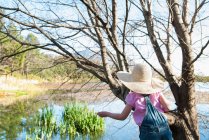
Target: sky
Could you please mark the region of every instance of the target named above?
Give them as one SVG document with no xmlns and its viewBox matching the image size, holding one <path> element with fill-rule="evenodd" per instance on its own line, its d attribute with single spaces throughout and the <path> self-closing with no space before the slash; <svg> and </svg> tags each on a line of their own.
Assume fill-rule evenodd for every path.
<svg viewBox="0 0 209 140">
<path fill-rule="evenodd" d="M 192 35 L 192 39 L 193 57 L 195 58 L 200 52 L 200 50 L 205 44 L 209 39 L 209 3 L 207 3 L 207 5 L 200 10 L 200 14 L 197 16 L 196 21 L 198 21 L 204 17 L 208 17 L 206 19 L 196 23 Z M 195 73 L 196 74 L 200 75 L 209 76 L 209 44 L 208 46 L 204 51 L 202 56 L 194 63 Z M 181 58 L 182 60 L 182 55 L 180 47 L 178 46 L 173 42 L 173 46 L 174 46 L 172 53 L 172 64 L 174 71 L 178 74 L 180 73 L 180 69 L 182 64 Z M 153 9 L 154 16 L 162 17 L 162 18 L 167 16 L 166 13 L 168 13 L 166 9 L 167 9 L 167 5 L 160 3 L 164 1 L 165 0 L 161 0 L 157 1 L 152 1 L 155 2 L 152 11 Z M 154 50 L 149 50 L 147 48 L 143 49 L 143 52 L 148 53 L 144 56 L 148 55 L 147 56 L 149 55 L 148 59 L 150 63 L 157 67 L 160 67 L 158 62 L 157 64 L 156 62 L 157 58 L 156 57 L 153 51 Z M 133 57 L 133 61 L 136 63 L 140 61 L 142 61 L 138 56 L 135 50 L 131 50 L 127 50 L 127 52 L 131 54 L 128 56 Z M 191 3 L 190 8 L 194 9 L 194 2 L 196 1 L 190 1 Z M 139 41 L 145 44 L 146 44 L 147 40 L 146 39 L 142 39 Z M 139 12 L 133 12 L 133 18 Z M 161 35 L 162 39 L 163 38 L 165 34 L 164 34 L 159 31 Z M 193 13 L 193 12 L 191 9 L 190 13 L 190 18 Z M 202 36 L 203 40 L 199 41 Z"/>
<path fill-rule="evenodd" d="M 208 27 L 209 20 L 207 19 L 208 20 L 197 23 L 197 27 L 193 34 L 192 38 L 193 40 L 195 50 L 194 57 L 199 53 L 201 47 L 209 38 L 209 25 Z M 196 62 L 195 63 L 195 73 L 197 74 L 209 76 L 209 68 L 208 64 L 209 60 L 209 46 L 203 53 L 207 55 L 205 56 L 204 56 Z M 179 47 L 177 47 L 173 50 L 172 57 L 173 59 L 172 64 L 175 72 L 178 73 L 180 72 L 179 68 L 181 67 L 181 62 L 180 60 L 182 56 Z M 78 17 L 77 14 L 70 9 L 64 9 L 61 7 L 56 7 L 52 7 L 57 10 L 57 14 L 61 15 L 63 17 L 68 17 L 71 19 L 75 19 L 73 18 Z M 165 16 L 164 13 L 166 13 L 166 5 L 159 4 L 162 0 L 155 2 L 155 6 L 153 9 L 155 15 L 161 16 Z M 145 55 L 145 56 L 149 56 L 148 59 L 154 66 L 159 67 L 159 63 L 156 63 L 156 57 L 152 50 L 146 49 L 149 47 L 144 47 L 146 48 L 142 50 Z M 129 57 L 132 58 L 134 63 L 137 63 L 143 60 L 139 57 L 139 56 L 134 49 L 127 50 L 127 52 Z M 38 5 L 30 5 L 30 1 L 26 0 L 23 0 L 27 6 L 28 9 L 33 9 L 32 13 L 38 14 L 37 10 L 40 9 L 47 8 L 39 4 Z M 130 19 L 138 18 L 140 19 L 142 15 L 138 13 L 140 12 L 134 12 L 137 11 L 132 5 L 132 14 L 130 15 Z M 208 12 L 209 6 L 208 4 L 208 6 L 202 9 L 201 13 L 202 13 L 201 17 L 205 17 L 209 16 L 209 10 Z M 47 42 L 45 38 L 43 38 L 43 36 L 38 35 L 36 36 L 40 39 L 38 40 L 43 43 Z M 124 14 L 124 8 L 121 6 L 119 6 L 118 13 L 120 17 L 120 14 Z M 92 44 L 89 40 L 85 39 L 82 40 L 83 44 L 87 44 L 91 45 Z M 147 39 L 143 39 L 139 38 L 140 43 L 147 43 Z M 205 38 L 202 42 L 197 40 L 201 37 L 199 36 L 205 36 Z M 25 36 L 30 32 L 26 31 L 25 31 L 21 33 Z M 7 3 L 14 3 L 15 0 L 8 0 Z M 64 34 L 64 30 L 59 33 Z M 43 15 L 48 17 L 47 13 Z M 122 2 L 117 5 L 122 5 Z M 33 6 L 34 6 L 38 9 L 33 8 Z M 191 5 L 192 8 L 195 5 Z M 1 0 L 0 0 L 1 3 L 3 1 Z M 39 0 L 35 0 L 33 1 L 37 1 Z M 194 42 L 198 41 L 198 43 Z M 81 49 L 79 50 L 82 50 L 82 46 Z M 61 0 L 64 1 L 66 0 Z M 199 19 L 198 17 L 197 20 Z"/>
<path fill-rule="evenodd" d="M 195 70 L 195 74 L 205 76 L 209 76 L 209 57 L 205 57 L 207 58 L 202 58 L 195 62 L 194 65 Z M 173 59 L 172 64 L 174 72 L 178 75 L 179 75 L 181 71 L 180 66 L 181 68 L 181 62 L 182 64 L 181 57 L 182 59 L 181 53 L 177 53 L 177 52 L 174 54 L 172 54 Z M 130 51 L 127 51 L 131 54 L 129 55 L 128 56 L 132 59 L 132 63 L 142 63 L 144 62 L 134 50 Z M 155 67 L 161 69 L 160 65 L 157 61 L 157 59 L 154 53 L 153 56 L 148 58 L 147 60 Z M 134 54 L 135 52 L 135 56 Z"/>
</svg>

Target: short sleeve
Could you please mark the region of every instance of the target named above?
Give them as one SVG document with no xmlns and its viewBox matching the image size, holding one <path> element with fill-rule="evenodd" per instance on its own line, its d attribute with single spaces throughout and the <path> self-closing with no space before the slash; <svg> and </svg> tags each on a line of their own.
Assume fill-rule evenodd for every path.
<svg viewBox="0 0 209 140">
<path fill-rule="evenodd" d="M 157 99 L 160 100 L 160 96 L 163 96 L 163 93 L 162 92 L 158 92 L 157 95 Z"/>
<path fill-rule="evenodd" d="M 126 97 L 125 101 L 126 101 L 127 104 L 132 106 L 133 107 L 134 107 L 135 99 L 135 94 L 133 93 L 129 93 Z"/>
<path fill-rule="evenodd" d="M 167 100 L 161 91 L 159 94 L 158 100 L 160 101 L 161 99 L 159 98 L 163 98 L 164 102 L 165 102 L 164 107 L 162 103 L 160 103 L 161 105 L 161 107 L 164 112 L 168 112 L 169 110 L 169 106 L 170 102 L 164 100 Z"/>
</svg>

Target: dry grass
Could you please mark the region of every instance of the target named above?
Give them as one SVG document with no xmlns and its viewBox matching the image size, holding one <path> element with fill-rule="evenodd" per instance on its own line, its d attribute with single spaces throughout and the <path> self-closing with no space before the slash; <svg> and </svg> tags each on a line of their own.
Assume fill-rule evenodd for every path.
<svg viewBox="0 0 209 140">
<path fill-rule="evenodd" d="M 34 80 L 20 79 L 13 77 L 8 76 L 6 77 L 7 76 L 4 76 L 0 77 L 0 90 L 11 91 L 15 91 L 19 90 L 20 91 L 29 91 L 34 90 L 36 89 L 37 91 L 37 86 L 36 86 L 39 82 L 36 80 Z"/>
<path fill-rule="evenodd" d="M 111 101 L 116 99 L 116 98 L 111 92 L 106 84 L 102 83 L 92 83 L 80 84 L 58 83 L 39 83 L 38 81 L 34 80 L 19 79 L 12 77 L 0 77 L 0 105 L 8 105 L 13 103 L 17 101 L 18 100 L 22 100 L 30 98 L 34 98 L 38 100 L 45 100 L 49 101 L 51 100 L 62 103 L 65 99 L 67 101 L 66 102 L 72 99 L 73 99 L 90 103 L 94 102 L 107 101 Z M 197 97 L 197 103 L 209 103 L 209 93 L 203 92 L 198 92 Z M 174 101 L 173 95 L 172 95 L 170 91 L 169 91 L 163 94 L 169 99 L 169 100 Z M 45 94 L 40 94 L 43 93 Z"/>
<path fill-rule="evenodd" d="M 43 88 L 38 86 L 39 82 L 36 80 L 19 79 L 14 77 L 7 76 L 1 76 L 0 79 L 0 105 L 8 105 L 13 103 L 17 101 L 17 100 L 21 100 L 29 98 L 37 94 L 38 93 L 43 93 L 44 90 L 47 90 Z"/>
</svg>

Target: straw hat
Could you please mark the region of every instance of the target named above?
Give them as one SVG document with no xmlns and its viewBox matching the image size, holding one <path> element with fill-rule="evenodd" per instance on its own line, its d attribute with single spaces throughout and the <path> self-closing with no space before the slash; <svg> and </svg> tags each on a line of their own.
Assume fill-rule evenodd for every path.
<svg viewBox="0 0 209 140">
<path fill-rule="evenodd" d="M 150 66 L 143 64 L 136 64 L 133 69 L 131 73 L 125 72 L 126 71 L 121 71 L 117 72 L 117 76 L 122 83 L 128 88 L 132 91 L 137 92 L 135 93 L 146 94 L 151 94 L 162 90 L 164 85 L 162 81 L 156 78 L 153 78 L 152 75 L 152 71 Z"/>
</svg>

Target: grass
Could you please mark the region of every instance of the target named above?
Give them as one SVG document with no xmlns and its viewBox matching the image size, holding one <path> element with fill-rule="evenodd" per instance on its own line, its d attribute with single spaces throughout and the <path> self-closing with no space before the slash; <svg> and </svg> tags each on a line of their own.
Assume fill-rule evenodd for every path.
<svg viewBox="0 0 209 140">
<path fill-rule="evenodd" d="M 40 113 L 34 116 L 28 124 L 27 127 L 27 138 L 28 140 L 33 139 L 51 139 L 53 135 L 59 134 L 62 137 L 71 137 L 71 139 L 81 135 L 83 136 L 88 135 L 95 136 L 97 137 L 102 135 L 104 130 L 104 119 L 101 118 L 97 116 L 94 112 L 94 111 L 89 110 L 86 105 L 79 104 L 75 103 L 71 104 L 65 104 L 64 109 L 60 123 L 59 121 L 58 123 L 55 117 L 54 112 L 52 107 L 46 107 L 42 109 L 41 109 Z"/>
<path fill-rule="evenodd" d="M 67 125 L 69 128 L 72 133 L 73 134 L 76 132 L 84 134 L 90 134 L 88 133 L 95 134 L 101 132 L 104 130 L 104 121 L 103 119 L 98 117 L 94 112 L 89 110 L 87 107 L 88 106 L 84 106 L 77 104 L 66 104 L 64 108 L 63 119 L 63 123 Z"/>
<path fill-rule="evenodd" d="M 54 116 L 53 111 L 54 110 L 50 107 L 45 107 L 47 108 L 42 108 L 40 112 L 34 116 L 33 117 L 28 124 L 27 129 L 28 133 L 26 134 L 29 134 L 26 139 L 48 139 L 52 137 L 52 134 L 56 134 L 57 132 L 57 123 Z"/>
<path fill-rule="evenodd" d="M 9 91 L 11 90 L 0 90 L 0 95 L 4 97 L 4 96 L 8 95 L 17 97 L 25 95 L 28 95 L 28 92 L 26 91 L 13 90 Z"/>
<path fill-rule="evenodd" d="M 19 96 L 28 95 L 28 93 L 24 91 L 17 91 L 15 92 L 16 96 Z"/>
<path fill-rule="evenodd" d="M 13 103 L 19 99 L 19 97 L 24 96 L 27 96 L 27 99 L 29 96 L 29 98 L 39 94 L 39 95 L 45 93 L 45 91 L 48 89 L 42 88 L 36 85 L 39 83 L 39 82 L 35 80 L 23 79 L 19 79 L 15 77 L 7 76 L 8 77 L 2 76 L 0 76 L 0 105 L 8 105 Z M 22 97 L 24 98 L 26 97 Z"/>
<path fill-rule="evenodd" d="M 0 93 L 5 93 L 3 94 L 8 93 L 9 93 L 9 94 L 18 96 L 27 95 L 28 94 L 27 91 L 13 90 L 0 90 Z"/>
<path fill-rule="evenodd" d="M 17 92 L 24 91 L 30 93 L 34 93 L 34 91 L 40 91 L 43 89 L 40 89 L 36 84 L 39 82 L 35 80 L 21 79 L 20 79 L 13 77 L 0 77 L 0 89 L 6 92 L 14 92 L 12 93 Z"/>
</svg>

